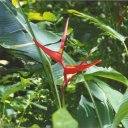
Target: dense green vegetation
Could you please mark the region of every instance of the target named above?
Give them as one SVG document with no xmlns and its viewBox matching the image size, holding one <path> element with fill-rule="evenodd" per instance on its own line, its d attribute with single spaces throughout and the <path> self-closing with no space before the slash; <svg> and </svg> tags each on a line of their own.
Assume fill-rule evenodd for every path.
<svg viewBox="0 0 128 128">
<path fill-rule="evenodd" d="M 0 128 L 51 128 L 49 127 L 58 128 L 128 128 L 128 89 L 127 91 L 128 83 L 128 49 L 127 32 L 128 28 L 127 1 L 122 2 L 120 1 L 91 1 L 93 2 L 85 1 L 54 1 L 32 0 L 1 0 L 0 3 Z M 64 97 L 61 89 L 64 81 L 64 68 L 50 57 L 33 42 L 33 39 L 38 40 L 41 44 L 50 49 L 55 51 L 59 51 L 61 40 L 64 30 L 66 21 L 69 16 L 69 25 L 67 33 L 66 43 L 64 47 L 63 58 L 66 65 L 77 65 L 85 59 L 85 57 L 89 56 L 86 64 L 90 63 L 96 60 L 102 60 L 102 62 L 78 73 L 68 84 L 64 93 Z"/>
</svg>

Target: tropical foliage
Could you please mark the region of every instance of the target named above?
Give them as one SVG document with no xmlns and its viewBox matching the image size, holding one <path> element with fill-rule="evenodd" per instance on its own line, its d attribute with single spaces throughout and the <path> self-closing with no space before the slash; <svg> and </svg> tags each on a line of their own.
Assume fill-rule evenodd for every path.
<svg viewBox="0 0 128 128">
<path fill-rule="evenodd" d="M 50 1 L 22 0 L 1 0 L 0 3 L 0 78 L 0 128 L 24 128 L 28 127 L 37 128 L 49 128 L 47 127 L 60 128 L 128 128 L 128 89 L 128 77 L 127 73 L 128 69 L 127 26 L 127 9 L 126 2 L 121 2 L 117 1 L 113 2 L 102 2 L 98 1 L 90 2 L 65 1 L 61 2 Z"/>
</svg>

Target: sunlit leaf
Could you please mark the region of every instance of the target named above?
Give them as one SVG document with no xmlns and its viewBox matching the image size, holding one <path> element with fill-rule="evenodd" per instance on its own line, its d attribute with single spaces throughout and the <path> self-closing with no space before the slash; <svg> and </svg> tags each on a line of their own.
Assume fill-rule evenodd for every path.
<svg viewBox="0 0 128 128">
<path fill-rule="evenodd" d="M 94 115 L 95 115 L 95 110 L 93 105 L 92 102 L 88 101 L 87 98 L 82 95 L 80 100 L 77 112 L 76 117 L 78 121 L 79 125 L 80 128 L 87 127 L 87 128 L 91 128 L 96 127 L 94 128 L 99 128 L 98 120 L 97 119 Z M 104 102 L 97 101 L 96 104 L 97 102 L 97 107 L 100 108 L 99 113 L 104 127 L 106 124 L 110 124 L 111 122 L 110 116 L 112 119 L 112 111 L 111 107 L 106 107 L 104 103 Z M 104 116 L 105 115 L 107 116 Z"/>
<path fill-rule="evenodd" d="M 40 126 L 38 124 L 34 124 L 30 127 L 33 128 L 40 128 Z"/>
<path fill-rule="evenodd" d="M 116 128 L 116 127 L 123 119 L 127 114 L 128 116 L 128 107 L 127 109 L 128 103 L 128 92 L 127 90 L 123 97 L 119 103 L 118 108 L 118 110 L 115 116 L 113 123 L 112 128 Z"/>
<path fill-rule="evenodd" d="M 12 0 L 12 4 L 17 8 L 19 8 L 19 4 L 18 4 L 17 0 Z M 23 6 L 23 5 L 27 4 L 27 1 L 23 0 L 25 1 L 20 1 L 20 5 Z"/>
<path fill-rule="evenodd" d="M 127 86 L 128 86 L 128 79 L 123 75 L 110 67 L 108 68 L 106 68 L 94 66 L 90 68 L 86 71 L 85 76 L 86 77 L 90 77 L 97 76 L 110 79 L 118 81 L 122 83 Z"/>
<path fill-rule="evenodd" d="M 95 81 L 100 88 L 104 91 L 104 93 L 108 100 L 110 104 L 116 113 L 118 112 L 119 106 L 120 104 L 121 106 L 121 102 L 125 102 L 124 103 L 128 101 L 126 100 L 123 100 L 126 98 L 127 100 L 127 94 L 126 96 L 123 96 L 123 94 L 116 90 L 111 88 L 108 84 L 100 80 L 96 79 L 95 80 Z M 119 114 L 119 119 L 118 116 L 116 117 L 117 119 L 114 120 L 117 120 L 116 124 L 117 122 L 117 125 L 122 119 L 123 126 L 124 124 L 125 128 L 127 128 L 128 126 L 128 122 L 127 124 L 128 118 L 128 116 L 123 119 L 123 121 L 122 118 L 123 117 L 125 116 L 122 116 L 123 113 L 120 115 Z M 125 107 L 123 108 L 123 103 L 121 109 L 122 109 L 122 108 L 127 111 L 127 109 Z M 126 115 L 128 113 L 123 114 Z M 114 123 L 113 125 L 115 125 Z"/>
<path fill-rule="evenodd" d="M 56 17 L 53 13 L 49 12 L 44 12 L 43 15 L 43 20 L 50 21 L 51 22 L 55 22 L 56 21 Z"/>
<path fill-rule="evenodd" d="M 35 20 L 39 21 L 43 20 L 43 18 L 41 14 L 36 12 L 29 12 L 28 15 L 28 19 L 31 20 Z"/>
<path fill-rule="evenodd" d="M 61 108 L 55 112 L 52 117 L 53 123 L 53 128 L 78 128 L 78 124 L 74 118 L 73 120 L 73 118 L 68 111 L 64 108 Z"/>
<path fill-rule="evenodd" d="M 0 87 L 0 96 L 2 100 L 6 100 L 10 95 L 10 94 L 14 94 L 16 92 L 20 90 L 22 90 L 26 87 L 19 82 L 18 83 L 5 87 Z"/>
</svg>

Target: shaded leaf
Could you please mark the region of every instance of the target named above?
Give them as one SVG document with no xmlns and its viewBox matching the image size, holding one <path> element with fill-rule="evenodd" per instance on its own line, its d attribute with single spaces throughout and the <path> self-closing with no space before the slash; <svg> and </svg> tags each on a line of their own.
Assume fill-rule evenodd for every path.
<svg viewBox="0 0 128 128">
<path fill-rule="evenodd" d="M 71 13 L 77 16 L 88 20 L 92 23 L 99 27 L 100 28 L 104 31 L 105 31 L 106 34 L 121 41 L 121 42 L 125 42 L 123 41 L 127 38 L 125 37 L 113 29 L 109 26 L 104 24 L 104 23 L 101 22 L 97 19 L 89 15 L 82 13 L 79 12 L 75 10 L 68 10 L 68 13 Z"/>
<path fill-rule="evenodd" d="M 3 87 L 1 85 L 0 90 L 0 96 L 2 100 L 6 100 L 9 96 L 10 94 L 14 94 L 16 92 L 20 90 L 22 90 L 27 86 L 22 85 L 20 82 L 9 86 Z"/>
</svg>

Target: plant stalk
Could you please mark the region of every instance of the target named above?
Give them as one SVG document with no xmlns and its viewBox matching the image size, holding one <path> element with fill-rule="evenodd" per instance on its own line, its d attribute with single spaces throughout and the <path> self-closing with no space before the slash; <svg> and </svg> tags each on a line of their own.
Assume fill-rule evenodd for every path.
<svg viewBox="0 0 128 128">
<path fill-rule="evenodd" d="M 128 49 L 124 41 L 122 41 L 122 43 L 125 49 L 127 55 L 128 57 Z"/>
<path fill-rule="evenodd" d="M 2 116 L 0 120 L 0 128 L 2 128 L 4 124 L 5 113 L 4 115 L 5 111 L 5 102 L 4 100 L 3 105 Z"/>
<path fill-rule="evenodd" d="M 43 54 L 42 55 L 41 51 L 37 45 L 36 47 L 42 62 L 43 65 L 44 72 L 45 70 L 46 76 L 50 76 L 48 77 L 53 81 L 49 81 L 49 82 L 51 89 L 52 93 L 53 91 L 53 95 L 55 98 L 55 100 L 57 96 L 58 105 L 56 106 L 59 106 L 60 109 L 61 105 L 61 104 L 59 95 L 56 84 L 55 84 L 52 71 L 50 63 L 48 59 L 47 58 L 47 63 L 49 68 L 50 68 L 52 75 L 48 73 L 50 71 L 46 68 L 44 68 L 44 67 L 48 67 L 47 66 L 46 64 L 43 64 L 43 58 L 46 57 L 45 53 Z M 32 38 L 36 40 L 36 38 L 31 26 L 23 11 L 21 6 L 19 0 L 17 0 L 18 4 L 20 8 L 21 12 L 22 13 L 25 20 L 30 31 Z M 56 95 L 56 97 L 54 93 L 54 89 L 52 85 L 52 84 L 54 84 Z"/>
<path fill-rule="evenodd" d="M 82 76 L 84 80 L 84 84 L 87 89 L 88 92 L 94 106 L 96 114 L 98 119 L 99 125 L 100 128 L 103 128 L 102 122 L 100 116 L 99 112 L 94 99 L 91 93 L 89 86 L 84 77 L 82 73 Z"/>
</svg>

